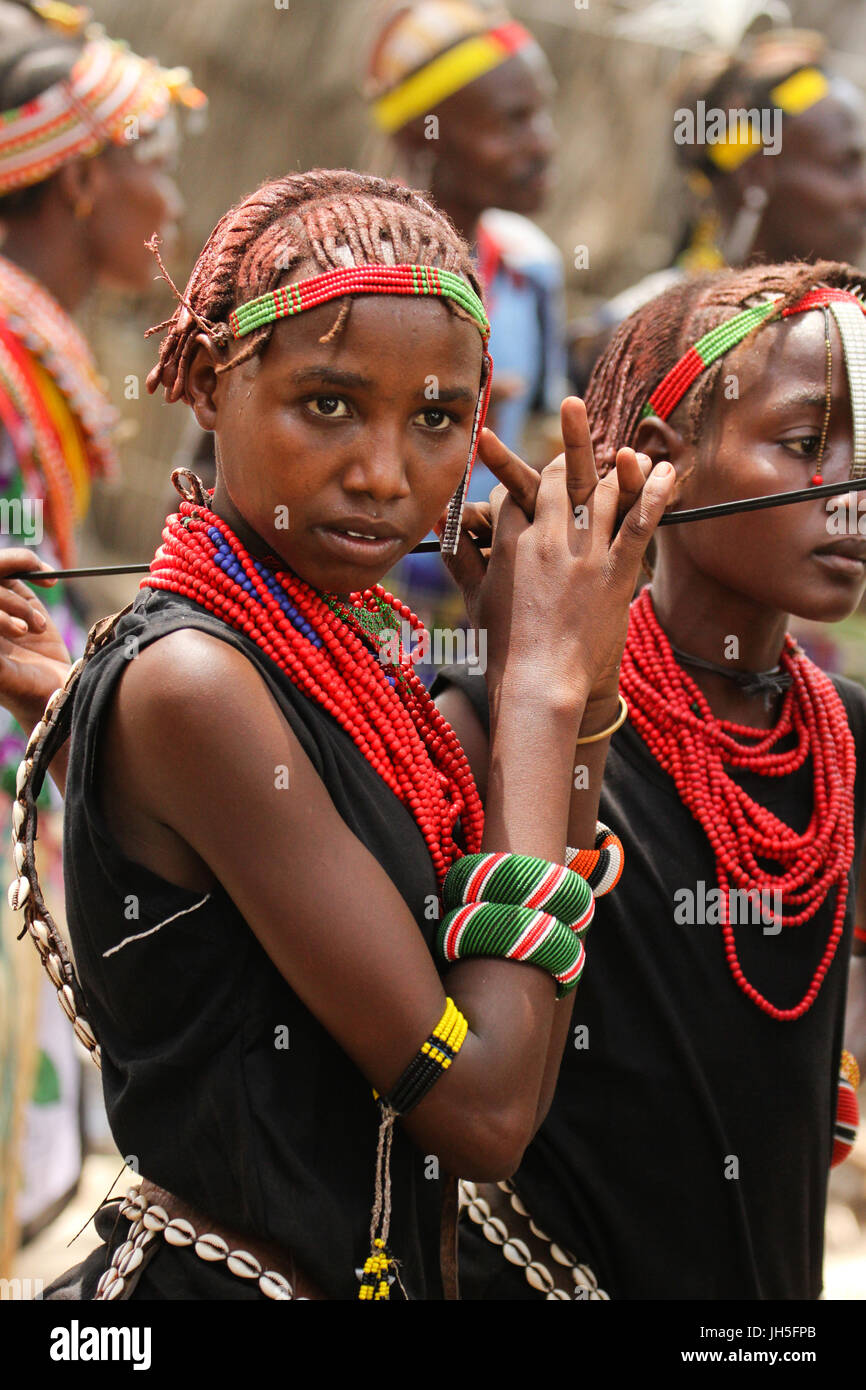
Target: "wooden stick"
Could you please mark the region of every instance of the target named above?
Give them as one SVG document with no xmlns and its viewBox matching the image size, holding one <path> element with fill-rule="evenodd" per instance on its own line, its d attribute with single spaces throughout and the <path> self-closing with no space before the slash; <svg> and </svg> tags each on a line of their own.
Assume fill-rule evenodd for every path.
<svg viewBox="0 0 866 1390">
<path fill-rule="evenodd" d="M 822 484 L 782 493 L 772 494 L 668 513 L 662 517 L 659 526 L 674 525 L 699 521 L 756 510 L 768 509 L 866 489 L 866 477 L 837 483 Z M 24 571 L 4 576 L 0 580 L 16 579 L 81 578 L 101 575 L 106 576 L 149 572 L 150 567 L 148 563 L 92 567 L 44 571 Z M 437 553 L 441 549 L 438 541 L 422 541 L 411 553 Z"/>
</svg>

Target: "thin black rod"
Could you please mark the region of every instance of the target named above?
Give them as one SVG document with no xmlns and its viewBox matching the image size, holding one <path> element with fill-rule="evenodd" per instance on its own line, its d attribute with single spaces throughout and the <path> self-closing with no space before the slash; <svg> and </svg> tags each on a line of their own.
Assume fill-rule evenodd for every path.
<svg viewBox="0 0 866 1390">
<path fill-rule="evenodd" d="M 659 525 L 666 526 L 711 519 L 723 516 L 776 507 L 866 489 L 866 477 L 854 480 L 850 479 L 843 482 L 817 485 L 781 493 L 766 495 L 668 513 L 661 518 Z M 420 542 L 413 553 L 439 551 L 439 542 Z"/>
<path fill-rule="evenodd" d="M 662 517 L 659 525 L 664 526 L 698 521 L 757 510 L 767 509 L 866 489 L 866 477 L 837 483 L 828 483 L 782 493 L 772 494 L 668 513 Z M 151 569 L 149 563 L 39 571 L 24 571 L 0 577 L 0 582 L 10 579 L 53 578 L 76 578 L 141 573 L 146 573 Z M 430 553 L 439 552 L 441 544 L 437 541 L 422 541 L 409 553 Z"/>
<path fill-rule="evenodd" d="M 663 526 L 702 520 L 750 511 L 771 508 L 866 489 L 866 477 L 849 480 L 839 483 L 822 484 L 786 492 L 767 495 L 670 513 L 663 516 L 659 524 Z"/>
</svg>

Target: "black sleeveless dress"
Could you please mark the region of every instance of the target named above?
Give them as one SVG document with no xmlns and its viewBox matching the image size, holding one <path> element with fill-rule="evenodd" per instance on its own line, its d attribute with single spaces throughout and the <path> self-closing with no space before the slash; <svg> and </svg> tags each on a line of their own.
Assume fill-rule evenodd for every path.
<svg viewBox="0 0 866 1390">
<path fill-rule="evenodd" d="M 282 1246 L 328 1298 L 356 1299 L 359 1271 L 368 1252 L 378 1118 L 370 1084 L 291 990 L 223 889 L 204 894 L 173 885 L 122 853 L 100 812 L 95 780 L 102 722 L 128 660 L 148 644 L 182 627 L 201 628 L 242 651 L 260 672 L 347 825 L 382 865 L 406 901 L 429 947 L 435 931 L 436 877 L 426 844 L 410 814 L 371 768 L 355 744 L 328 713 L 302 695 L 253 642 L 182 596 L 144 589 L 108 644 L 85 666 L 75 698 L 66 799 L 64 855 L 68 927 L 90 1019 L 102 1046 L 104 1090 L 109 1122 L 120 1152 L 146 1177 L 219 1223 Z M 398 1123 L 393 1146 L 391 1244 L 407 1294 L 414 1299 L 440 1299 L 439 1234 L 442 1183 L 436 1165 L 402 1134 Z M 185 1251 L 165 1246 L 147 1266 L 133 1298 L 257 1298 L 257 1289 Z M 55 1286 L 54 1297 L 91 1298 L 107 1257 L 104 1247 Z M 328 931 L 328 883 L 322 883 L 321 931 Z M 291 881 L 286 879 L 286 910 L 291 911 Z"/>
<path fill-rule="evenodd" d="M 866 825 L 866 692 L 853 682 L 837 676 L 833 681 L 845 707 L 857 754 L 854 806 L 855 861 L 851 871 L 844 932 L 815 1004 L 797 1021 L 778 1022 L 755 1006 L 735 984 L 725 958 L 721 927 L 697 908 L 717 883 L 712 846 L 639 735 L 628 722 L 611 740 L 598 816 L 621 838 L 626 856 L 622 878 L 613 892 L 599 899 L 553 1105 L 512 1181 L 535 1222 L 552 1240 L 589 1266 L 610 1298 L 706 1300 L 817 1299 L 822 1287 L 823 1231 L 854 916 L 854 892 Z M 836 900 L 833 892 L 809 923 L 776 932 L 750 920 L 734 930 L 746 978 L 779 1007 L 792 1007 L 804 996 L 826 946 Z M 543 1299 L 473 1224 L 466 1222 L 460 1237 L 461 1297 L 471 1299 Z M 741 773 L 745 791 L 802 834 L 814 807 L 810 759 L 793 776 L 775 779 Z M 454 684 L 466 694 L 484 728 L 488 726 L 486 683 L 461 666 L 442 669 L 432 691 Z M 685 901 L 696 907 L 690 918 L 677 907 Z"/>
</svg>

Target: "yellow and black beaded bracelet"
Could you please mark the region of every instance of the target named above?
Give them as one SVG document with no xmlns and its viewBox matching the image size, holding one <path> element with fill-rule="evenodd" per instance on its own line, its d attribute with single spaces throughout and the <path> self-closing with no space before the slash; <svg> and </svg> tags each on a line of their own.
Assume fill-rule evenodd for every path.
<svg viewBox="0 0 866 1390">
<path fill-rule="evenodd" d="M 390 1091 L 389 1095 L 381 1097 L 382 1102 L 399 1115 L 405 1115 L 418 1104 L 450 1066 L 462 1047 L 468 1030 L 468 1022 L 451 999 L 447 997 L 445 1010 L 438 1023 Z"/>
</svg>

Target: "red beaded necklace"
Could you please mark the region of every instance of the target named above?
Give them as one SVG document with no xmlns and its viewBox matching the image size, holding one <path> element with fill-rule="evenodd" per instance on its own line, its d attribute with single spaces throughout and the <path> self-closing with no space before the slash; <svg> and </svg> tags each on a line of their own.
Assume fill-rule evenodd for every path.
<svg viewBox="0 0 866 1390">
<path fill-rule="evenodd" d="M 774 728 L 768 732 L 716 719 L 702 691 L 677 663 L 656 617 L 648 588 L 632 604 L 620 682 L 629 705 L 630 720 L 659 764 L 673 779 L 683 803 L 703 828 L 713 848 L 722 903 L 723 938 L 728 965 L 740 989 L 763 1011 L 782 1022 L 802 1017 L 814 1003 L 842 936 L 848 890 L 848 875 L 854 856 L 853 793 L 856 767 L 855 748 L 842 701 L 828 677 L 803 654 L 789 635 L 779 662 L 793 678 Z M 746 979 L 739 962 L 728 907 L 730 886 L 746 891 L 774 889 L 784 894 L 783 926 L 794 927 L 810 920 L 836 886 L 835 912 L 826 947 L 807 992 L 795 1008 L 775 1007 Z M 814 781 L 813 812 L 807 829 L 800 835 L 751 798 L 727 772 L 726 766 L 770 777 L 783 777 L 797 771 L 811 755 Z M 782 870 L 777 876 L 758 866 L 757 857 L 778 863 Z M 794 746 L 778 752 L 774 748 L 791 734 Z"/>
<path fill-rule="evenodd" d="M 362 626 L 335 613 L 320 594 L 290 571 L 274 572 L 252 558 L 226 523 L 205 507 L 185 501 L 166 522 L 162 543 L 140 588 L 165 589 L 189 597 L 255 642 L 303 693 L 323 707 L 345 729 L 376 772 L 412 814 L 428 846 L 440 885 L 452 862 L 463 853 L 453 839 L 455 822 L 461 817 L 466 853 L 480 849 L 484 814 L 469 765 L 454 731 L 440 714 L 405 654 L 391 677 Z M 375 609 L 387 602 L 416 629 L 422 625 L 410 610 L 378 586 L 351 597 L 354 607 Z"/>
</svg>

